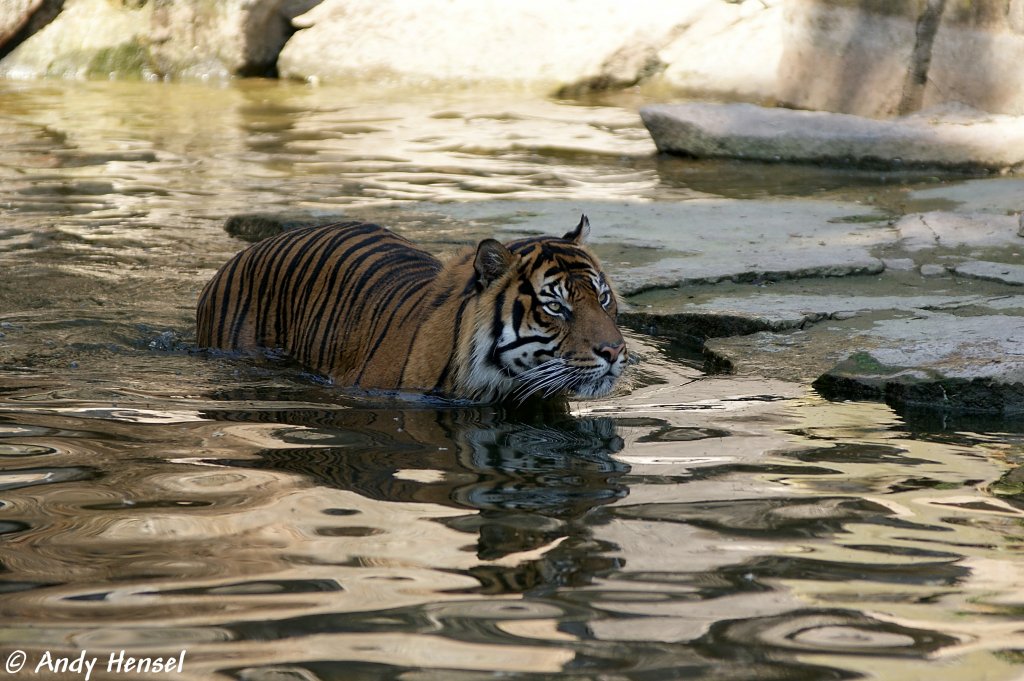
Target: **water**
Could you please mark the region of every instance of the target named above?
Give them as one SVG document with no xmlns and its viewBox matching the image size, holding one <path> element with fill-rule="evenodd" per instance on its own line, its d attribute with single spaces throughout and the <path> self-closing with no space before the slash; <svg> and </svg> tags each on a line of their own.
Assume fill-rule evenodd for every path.
<svg viewBox="0 0 1024 681">
<path fill-rule="evenodd" d="M 0 83 L 0 555 L 0 652 L 25 651 L 29 665 L 12 679 L 30 676 L 45 655 L 98 658 L 96 679 L 112 652 L 145 660 L 186 657 L 177 678 L 474 680 L 485 679 L 1012 679 L 1024 676 L 1021 435 L 998 423 L 992 432 L 906 422 L 882 404 L 829 404 L 803 386 L 768 380 L 702 375 L 693 359 L 665 342 L 633 336 L 627 340 L 642 359 L 615 397 L 519 414 L 495 408 L 439 408 L 418 402 L 346 394 L 279 360 L 203 352 L 191 344 L 194 298 L 212 271 L 241 246 L 223 232 L 224 218 L 242 212 L 295 210 L 381 219 L 439 252 L 498 231 L 501 225 L 461 224 L 418 210 L 421 202 L 515 199 L 674 201 L 712 194 L 726 197 L 829 196 L 895 207 L 903 185 L 933 182 L 929 177 L 658 159 L 634 111 L 641 96 L 585 103 L 536 100 L 513 93 L 388 93 L 247 81 L 226 88 L 132 83 Z"/>
</svg>

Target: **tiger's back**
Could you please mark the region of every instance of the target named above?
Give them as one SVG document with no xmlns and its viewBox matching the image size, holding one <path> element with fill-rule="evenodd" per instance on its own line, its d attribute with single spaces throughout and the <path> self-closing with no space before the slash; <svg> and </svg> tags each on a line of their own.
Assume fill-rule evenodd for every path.
<svg viewBox="0 0 1024 681">
<path fill-rule="evenodd" d="M 200 345 L 225 349 L 281 348 L 305 366 L 344 382 L 356 384 L 376 358 L 407 355 L 416 331 L 427 312 L 426 299 L 442 264 L 437 259 L 379 225 L 353 222 L 291 230 L 248 247 L 229 260 L 203 289 L 197 309 L 197 340 Z"/>
</svg>

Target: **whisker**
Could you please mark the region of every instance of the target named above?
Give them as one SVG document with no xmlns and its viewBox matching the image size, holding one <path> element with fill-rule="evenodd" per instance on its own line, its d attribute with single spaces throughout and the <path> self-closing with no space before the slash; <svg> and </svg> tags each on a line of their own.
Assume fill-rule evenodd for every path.
<svg viewBox="0 0 1024 681">
<path fill-rule="evenodd" d="M 580 383 L 581 376 L 579 370 L 573 370 L 568 372 L 561 381 L 555 382 L 550 385 L 543 396 L 549 397 L 564 389 Z"/>
<path fill-rule="evenodd" d="M 515 378 L 522 383 L 510 396 L 522 403 L 530 396 L 545 389 L 555 383 L 559 383 L 564 376 L 572 371 L 572 367 L 568 366 L 562 359 L 556 358 L 547 361 L 520 374 Z"/>
<path fill-rule="evenodd" d="M 553 381 L 558 381 L 560 374 L 556 374 L 540 377 L 530 382 L 524 384 L 513 394 L 522 401 L 526 399 L 530 396 L 542 390 Z"/>
</svg>

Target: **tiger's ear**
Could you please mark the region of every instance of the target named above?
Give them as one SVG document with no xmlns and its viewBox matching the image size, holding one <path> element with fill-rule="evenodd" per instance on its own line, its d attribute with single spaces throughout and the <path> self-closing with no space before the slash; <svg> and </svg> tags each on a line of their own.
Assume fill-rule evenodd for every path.
<svg viewBox="0 0 1024 681">
<path fill-rule="evenodd" d="M 511 267 L 514 257 L 505 245 L 494 239 L 485 239 L 478 244 L 474 265 L 478 285 L 483 289 L 500 277 Z"/>
<path fill-rule="evenodd" d="M 582 245 L 587 239 L 590 233 L 590 225 L 589 220 L 585 214 L 582 214 L 580 221 L 573 231 L 566 233 L 562 238 L 573 242 L 578 245 Z"/>
</svg>

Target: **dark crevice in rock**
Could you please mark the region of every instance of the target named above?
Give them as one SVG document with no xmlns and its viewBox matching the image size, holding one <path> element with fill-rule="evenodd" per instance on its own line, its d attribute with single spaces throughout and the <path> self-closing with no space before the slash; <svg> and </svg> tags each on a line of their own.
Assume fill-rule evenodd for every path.
<svg viewBox="0 0 1024 681">
<path fill-rule="evenodd" d="M 625 89 L 640 84 L 665 70 L 668 65 L 661 61 L 657 53 L 657 49 L 652 46 L 645 46 L 640 48 L 624 48 L 610 57 L 602 66 L 600 74 L 562 87 L 555 91 L 554 97 L 568 99 L 581 97 L 591 93 Z"/>
<path fill-rule="evenodd" d="M 250 22 L 245 28 L 247 36 L 257 44 L 266 42 L 267 48 L 258 58 L 252 58 L 236 71 L 236 75 L 244 77 L 260 77 L 279 78 L 278 60 L 281 52 L 286 44 L 299 29 L 293 24 L 293 19 L 320 4 L 323 0 L 283 0 L 278 6 L 273 14 L 261 22 L 252 20 L 255 15 L 250 15 Z"/>
<path fill-rule="evenodd" d="M 279 76 L 277 62 L 281 51 L 297 30 L 292 21 L 295 17 L 309 11 L 323 0 L 286 0 L 273 3 L 269 12 L 263 13 L 253 11 L 248 16 L 248 21 L 244 29 L 248 45 L 264 45 L 262 50 L 250 50 L 249 59 L 236 71 L 235 75 L 245 77 L 260 77 L 275 78 Z"/>
<path fill-rule="evenodd" d="M 776 331 L 781 329 L 767 320 L 735 315 L 712 313 L 680 313 L 663 315 L 646 313 L 622 312 L 619 316 L 620 323 L 636 331 L 650 335 L 670 338 L 696 349 L 701 349 L 707 339 L 753 334 L 762 331 Z"/>
<path fill-rule="evenodd" d="M 65 0 L 42 0 L 33 12 L 26 17 L 25 21 L 11 32 L 6 34 L 0 32 L 0 60 L 12 52 L 22 43 L 56 18 L 63 8 Z"/>
<path fill-rule="evenodd" d="M 915 41 L 898 109 L 899 115 L 905 115 L 921 109 L 931 61 L 934 42 L 946 4 L 946 0 L 929 0 L 918 19 L 915 31 Z"/>
<path fill-rule="evenodd" d="M 710 339 L 749 335 L 765 331 L 777 332 L 795 328 L 800 325 L 780 323 L 765 319 L 718 313 L 685 313 L 661 314 L 622 312 L 618 318 L 620 324 L 637 332 L 656 337 L 667 338 L 688 350 L 700 353 L 704 361 L 702 369 L 707 374 L 734 374 L 735 367 L 731 359 L 708 348 L 705 343 Z"/>
<path fill-rule="evenodd" d="M 942 413 L 960 415 L 982 415 L 1001 417 L 1024 415 L 1024 384 L 1005 381 L 988 377 L 967 378 L 943 375 L 933 370 L 886 366 L 879 364 L 867 353 L 856 353 L 815 380 L 811 386 L 828 400 L 883 401 L 899 412 L 928 413 Z"/>
</svg>

